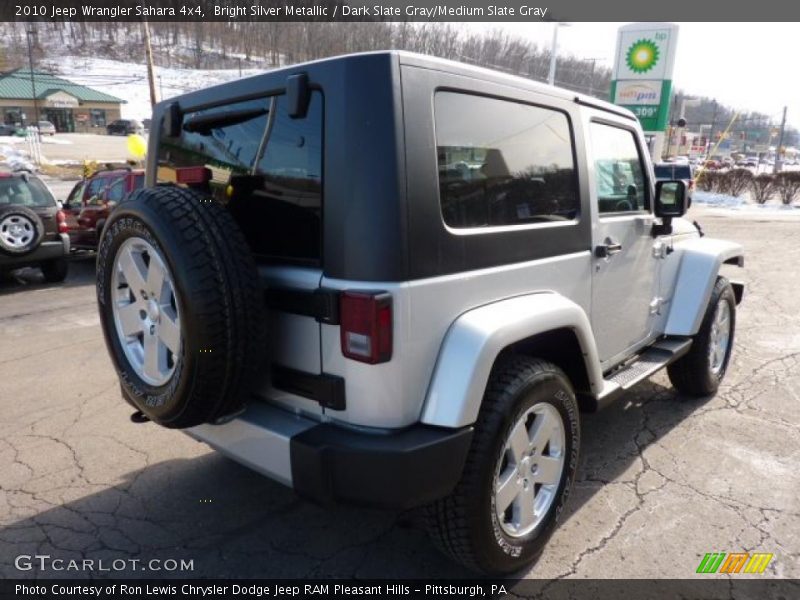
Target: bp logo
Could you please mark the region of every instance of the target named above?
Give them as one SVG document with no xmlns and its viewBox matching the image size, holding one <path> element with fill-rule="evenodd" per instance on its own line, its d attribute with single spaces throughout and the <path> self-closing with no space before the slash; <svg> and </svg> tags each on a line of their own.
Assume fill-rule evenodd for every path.
<svg viewBox="0 0 800 600">
<path fill-rule="evenodd" d="M 626 62 L 630 70 L 636 73 L 646 73 L 654 67 L 658 61 L 659 57 L 659 50 L 657 45 L 652 41 L 648 39 L 640 39 L 632 44 L 629 48 L 626 54 Z"/>
</svg>

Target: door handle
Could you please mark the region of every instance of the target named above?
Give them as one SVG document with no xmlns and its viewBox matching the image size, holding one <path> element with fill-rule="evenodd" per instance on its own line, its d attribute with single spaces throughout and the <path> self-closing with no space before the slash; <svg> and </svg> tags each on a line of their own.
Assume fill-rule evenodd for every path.
<svg viewBox="0 0 800 600">
<path fill-rule="evenodd" d="M 607 239 L 604 244 L 596 246 L 595 251 L 595 256 L 599 258 L 605 258 L 612 255 L 616 254 L 622 251 L 622 245 L 610 239 Z"/>
</svg>

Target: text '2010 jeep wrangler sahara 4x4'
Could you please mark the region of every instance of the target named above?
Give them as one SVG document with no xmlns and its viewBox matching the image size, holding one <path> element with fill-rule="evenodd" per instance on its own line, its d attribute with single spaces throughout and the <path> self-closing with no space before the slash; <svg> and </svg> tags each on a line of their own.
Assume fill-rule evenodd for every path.
<svg viewBox="0 0 800 600">
<path fill-rule="evenodd" d="M 742 264 L 741 246 L 705 237 L 685 219 L 686 193 L 683 181 L 655 181 L 640 126 L 630 112 L 605 102 L 511 76 L 407 53 L 383 52 L 320 60 L 198 91 L 156 105 L 144 189 L 133 193 L 107 220 L 99 250 L 97 290 L 103 331 L 126 398 L 136 409 L 135 417 L 178 429 L 310 498 L 395 507 L 424 506 L 434 540 L 455 559 L 486 573 L 512 573 L 533 561 L 554 529 L 575 475 L 580 441 L 579 409 L 594 410 L 664 366 L 679 392 L 700 396 L 714 394 L 728 366 L 741 287 L 718 275 L 722 263 Z"/>
</svg>

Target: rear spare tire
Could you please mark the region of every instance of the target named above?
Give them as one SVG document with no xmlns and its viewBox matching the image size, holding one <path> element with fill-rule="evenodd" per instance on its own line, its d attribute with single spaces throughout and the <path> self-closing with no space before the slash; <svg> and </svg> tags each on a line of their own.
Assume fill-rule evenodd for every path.
<svg viewBox="0 0 800 600">
<path fill-rule="evenodd" d="M 44 227 L 40 217 L 32 210 L 22 205 L 6 205 L 0 207 L 0 251 L 12 256 L 21 256 L 29 253 L 38 247 L 42 240 L 44 232 Z"/>
<path fill-rule="evenodd" d="M 252 389 L 264 348 L 264 309 L 256 266 L 243 235 L 226 209 L 193 191 L 171 186 L 136 190 L 108 219 L 97 254 L 97 289 L 100 317 L 106 343 L 127 400 L 153 421 L 170 428 L 182 428 L 217 421 L 242 409 Z"/>
</svg>

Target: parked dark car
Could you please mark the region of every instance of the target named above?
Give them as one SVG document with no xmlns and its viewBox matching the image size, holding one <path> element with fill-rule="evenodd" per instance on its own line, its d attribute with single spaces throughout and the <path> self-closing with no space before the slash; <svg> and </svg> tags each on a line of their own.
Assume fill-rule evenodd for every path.
<svg viewBox="0 0 800 600">
<path fill-rule="evenodd" d="M 0 273 L 26 267 L 40 267 L 47 282 L 59 282 L 65 279 L 68 269 L 67 257 L 70 247 L 65 216 L 49 189 L 36 177 L 27 173 L 0 172 Z"/>
<path fill-rule="evenodd" d="M 0 136 L 12 136 L 17 135 L 19 129 L 17 126 L 8 124 L 0 124 Z"/>
<path fill-rule="evenodd" d="M 657 180 L 671 181 L 676 180 L 682 180 L 686 187 L 688 200 L 691 202 L 692 194 L 694 187 L 694 175 L 691 165 L 684 163 L 662 163 L 654 165 L 654 173 Z"/>
<path fill-rule="evenodd" d="M 66 215 L 70 240 L 72 249 L 92 250 L 96 249 L 105 222 L 112 209 L 131 192 L 142 187 L 144 182 L 144 174 L 143 170 L 115 169 L 113 170 L 100 171 L 76 184 L 66 200 L 63 208 Z"/>
<path fill-rule="evenodd" d="M 141 122 L 131 119 L 119 119 L 108 124 L 106 128 L 109 135 L 118 135 L 141 134 L 144 132 L 144 128 Z"/>
</svg>

